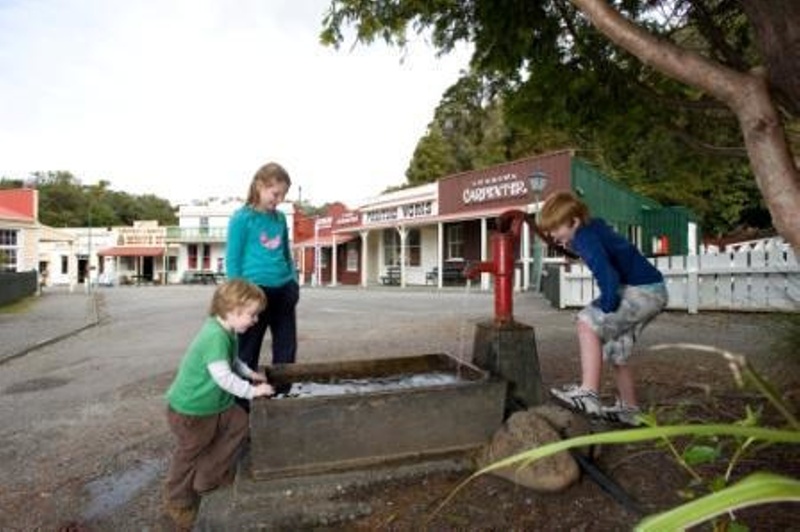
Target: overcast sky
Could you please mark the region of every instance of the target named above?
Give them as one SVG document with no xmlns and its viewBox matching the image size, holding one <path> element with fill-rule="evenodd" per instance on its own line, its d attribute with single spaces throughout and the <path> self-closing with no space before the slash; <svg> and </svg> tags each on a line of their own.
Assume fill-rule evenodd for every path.
<svg viewBox="0 0 800 532">
<path fill-rule="evenodd" d="M 440 59 L 422 38 L 404 52 L 380 44 L 351 48 L 351 41 L 338 51 L 320 46 L 318 35 L 327 0 L 0 0 L 0 176 L 23 177 L 36 170 L 69 170 L 88 184 L 106 178 L 114 188 L 135 193 L 152 192 L 178 202 L 215 196 L 243 195 L 257 166 L 271 159 L 283 163 L 306 198 L 318 203 L 340 199 L 350 203 L 377 193 L 388 185 L 401 183 L 416 141 L 423 132 L 442 93 L 469 63 L 466 48 Z"/>
</svg>

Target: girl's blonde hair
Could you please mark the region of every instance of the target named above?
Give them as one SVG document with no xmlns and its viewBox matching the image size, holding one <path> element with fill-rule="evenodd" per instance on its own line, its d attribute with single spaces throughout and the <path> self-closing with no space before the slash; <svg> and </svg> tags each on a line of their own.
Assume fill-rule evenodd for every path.
<svg viewBox="0 0 800 532">
<path fill-rule="evenodd" d="M 291 180 L 288 173 L 280 164 L 273 162 L 269 162 L 261 167 L 256 173 L 252 179 L 247 198 L 247 204 L 252 206 L 259 204 L 260 191 L 260 187 L 265 186 L 269 186 L 276 183 L 282 183 L 287 185 L 287 190 L 291 185 Z"/>
<path fill-rule="evenodd" d="M 582 224 L 586 223 L 590 216 L 588 207 L 570 191 L 560 191 L 552 194 L 546 199 L 540 213 L 540 219 L 539 226 L 542 231 L 546 232 L 550 232 L 563 225 L 571 225 L 574 219 L 578 219 Z"/>
<path fill-rule="evenodd" d="M 215 290 L 209 311 L 209 316 L 217 316 L 224 318 L 233 311 L 251 303 L 257 303 L 260 311 L 266 307 L 267 301 L 264 292 L 256 285 L 242 279 L 234 279 L 224 283 Z"/>
</svg>

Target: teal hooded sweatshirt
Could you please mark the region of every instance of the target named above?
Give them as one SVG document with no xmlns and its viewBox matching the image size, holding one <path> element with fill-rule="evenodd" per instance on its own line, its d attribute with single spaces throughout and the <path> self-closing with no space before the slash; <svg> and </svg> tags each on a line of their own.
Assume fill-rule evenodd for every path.
<svg viewBox="0 0 800 532">
<path fill-rule="evenodd" d="M 232 278 L 242 278 L 255 284 L 271 288 L 280 287 L 297 278 L 296 269 L 292 258 L 287 223 L 284 213 L 277 210 L 273 212 L 263 212 L 246 205 L 235 212 L 229 222 L 228 228 L 226 258 L 227 277 Z"/>
</svg>

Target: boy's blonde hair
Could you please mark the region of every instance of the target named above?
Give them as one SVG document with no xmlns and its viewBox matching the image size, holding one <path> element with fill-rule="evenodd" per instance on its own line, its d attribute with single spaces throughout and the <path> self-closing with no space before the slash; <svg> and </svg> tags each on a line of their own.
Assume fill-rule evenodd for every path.
<svg viewBox="0 0 800 532">
<path fill-rule="evenodd" d="M 590 216 L 588 208 L 585 203 L 576 197 L 572 192 L 566 191 L 560 191 L 552 194 L 546 199 L 540 213 L 540 219 L 539 226 L 543 232 L 550 232 L 563 225 L 572 225 L 574 219 L 578 219 L 582 225 L 588 220 Z"/>
<path fill-rule="evenodd" d="M 265 186 L 269 186 L 275 183 L 285 183 L 288 189 L 291 185 L 291 180 L 288 173 L 280 164 L 273 162 L 269 162 L 261 167 L 256 173 L 252 179 L 247 198 L 247 204 L 252 206 L 259 204 L 260 191 L 260 187 Z"/>
<path fill-rule="evenodd" d="M 231 312 L 250 303 L 257 303 L 260 311 L 266 307 L 267 301 L 264 292 L 256 285 L 242 279 L 234 279 L 224 283 L 215 290 L 209 311 L 209 316 L 217 316 L 224 318 Z"/>
</svg>

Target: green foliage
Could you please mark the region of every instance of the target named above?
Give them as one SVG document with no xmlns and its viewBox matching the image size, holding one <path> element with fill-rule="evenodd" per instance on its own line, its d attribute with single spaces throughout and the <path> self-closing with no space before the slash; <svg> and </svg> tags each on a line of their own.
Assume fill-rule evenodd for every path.
<svg viewBox="0 0 800 532">
<path fill-rule="evenodd" d="M 102 181 L 94 185 L 83 185 L 71 172 L 57 171 L 55 172 L 34 172 L 28 181 L 0 178 L 0 188 L 17 188 L 23 186 L 35 187 L 39 192 L 39 218 L 42 223 L 55 227 L 107 226 L 130 225 L 136 220 L 158 220 L 163 226 L 177 223 L 174 207 L 167 200 L 151 194 L 135 195 L 110 189 L 110 182 Z"/>
<path fill-rule="evenodd" d="M 755 473 L 733 485 L 657 515 L 646 518 L 636 526 L 635 530 L 639 532 L 657 532 L 667 530 L 682 530 L 748 506 L 778 502 L 800 502 L 800 481 L 788 477 L 767 473 Z M 737 522 L 727 523 L 726 531 L 748 530 L 747 527 Z"/>
<path fill-rule="evenodd" d="M 755 389 L 774 407 L 786 423 L 786 428 L 763 427 L 758 411 L 746 406 L 744 418 L 737 422 L 721 424 L 658 425 L 658 421 L 653 413 L 641 417 L 646 427 L 580 436 L 535 448 L 501 460 L 483 468 L 456 487 L 435 512 L 440 511 L 460 490 L 477 477 L 492 471 L 515 465 L 522 467 L 540 459 L 568 450 L 603 444 L 627 444 L 651 440 L 663 444 L 693 479 L 689 489 L 682 490 L 681 495 L 690 501 L 662 513 L 648 517 L 637 525 L 636 531 L 651 532 L 666 530 L 681 530 L 711 520 L 723 519 L 715 522 L 715 530 L 747 530 L 746 526 L 736 521 L 728 521 L 735 510 L 754 505 L 777 502 L 800 502 L 800 480 L 765 472 L 757 472 L 731 485 L 734 470 L 744 456 L 766 445 L 779 444 L 800 445 L 800 422 L 773 387 L 741 356 L 707 346 L 682 344 L 678 347 L 722 354 L 728 362 L 737 384 Z M 701 466 L 725 460 L 726 449 L 729 456 L 724 474 L 704 478 Z M 675 438 L 688 438 L 680 452 Z M 675 348 L 677 345 L 657 346 L 658 349 Z"/>
<path fill-rule="evenodd" d="M 721 456 L 721 452 L 717 447 L 706 445 L 692 445 L 685 450 L 682 455 L 683 461 L 690 466 L 693 466 L 715 462 Z"/>
<path fill-rule="evenodd" d="M 435 122 L 429 125 L 427 133 L 418 141 L 412 159 L 406 172 L 407 182 L 412 185 L 416 185 L 434 181 L 441 177 L 460 171 L 454 154 L 455 148 L 449 144 L 439 124 Z"/>
<path fill-rule="evenodd" d="M 722 233 L 743 224 L 767 227 L 771 223 L 749 168 L 739 128 L 731 112 L 707 96 L 657 74 L 611 44 L 566 0 L 478 0 L 473 2 L 396 0 L 333 0 L 323 23 L 322 42 L 336 47 L 342 43 L 348 30 L 353 30 L 357 42 L 370 43 L 377 39 L 403 46 L 412 32 L 430 32 L 431 41 L 444 54 L 460 42 L 470 42 L 474 48 L 471 69 L 444 94 L 425 135 L 420 139 L 407 171 L 408 182 L 413 184 L 431 181 L 448 174 L 562 148 L 574 148 L 580 156 L 637 191 L 668 205 L 686 205 L 700 215 L 706 233 Z M 665 39 L 700 52 L 712 60 L 738 70 L 748 70 L 761 62 L 751 28 L 739 2 L 702 2 L 691 0 L 626 0 L 616 5 L 632 20 Z"/>
</svg>

